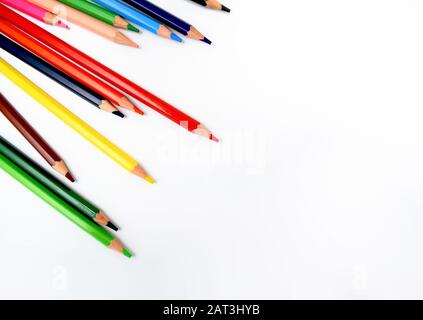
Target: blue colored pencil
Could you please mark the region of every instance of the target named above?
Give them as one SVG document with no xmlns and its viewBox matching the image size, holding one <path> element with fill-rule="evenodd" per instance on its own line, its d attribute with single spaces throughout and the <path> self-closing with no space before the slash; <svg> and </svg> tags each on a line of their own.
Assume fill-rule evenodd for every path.
<svg viewBox="0 0 423 320">
<path fill-rule="evenodd" d="M 122 0 L 126 3 L 141 11 L 171 28 L 191 38 L 202 41 L 211 45 L 211 41 L 205 37 L 193 26 L 158 6 L 146 0 Z"/>
<path fill-rule="evenodd" d="M 182 43 L 182 39 L 165 26 L 161 24 L 153 19 L 129 6 L 117 0 L 91 0 L 99 5 L 104 7 L 109 10 L 114 12 L 119 15 L 128 20 L 157 35 L 177 41 Z"/>
</svg>

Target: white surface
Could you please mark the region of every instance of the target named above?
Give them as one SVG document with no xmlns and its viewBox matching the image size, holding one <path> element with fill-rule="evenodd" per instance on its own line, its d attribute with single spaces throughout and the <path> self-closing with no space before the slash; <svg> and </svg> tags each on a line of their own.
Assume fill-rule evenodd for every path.
<svg viewBox="0 0 423 320">
<path fill-rule="evenodd" d="M 121 226 L 120 237 L 137 256 L 130 261 L 104 248 L 6 175 L 0 172 L 1 215 L 0 248 L 2 252 L 0 271 L 0 298 L 240 298 L 423 298 L 422 252 L 423 204 L 423 44 L 423 3 L 419 1 L 360 0 L 356 1 L 254 1 L 224 0 L 234 11 L 229 15 L 204 9 L 185 1 L 155 1 L 190 21 L 215 42 L 212 47 L 189 40 L 182 46 L 145 32 L 141 35 L 128 34 L 143 45 L 141 51 L 118 46 L 73 26 L 71 32 L 54 28 L 50 30 L 202 121 L 223 141 L 219 145 L 190 134 L 149 109 L 145 118 L 130 113 L 125 121 L 100 112 L 3 52 L 0 54 L 75 112 L 139 160 L 160 183 L 152 186 L 130 175 L 91 146 L 1 76 L 1 90 L 64 157 L 79 180 L 74 187 L 98 204 Z M 2 117 L 0 127 L 2 134 L 43 164 L 40 158 Z"/>
</svg>

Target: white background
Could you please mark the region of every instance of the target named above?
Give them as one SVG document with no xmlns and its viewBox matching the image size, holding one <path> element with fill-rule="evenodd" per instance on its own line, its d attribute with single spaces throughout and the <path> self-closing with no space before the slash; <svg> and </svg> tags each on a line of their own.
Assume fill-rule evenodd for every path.
<svg viewBox="0 0 423 320">
<path fill-rule="evenodd" d="M 63 156 L 78 180 L 74 187 L 104 209 L 121 228 L 119 236 L 136 255 L 131 261 L 103 247 L 5 174 L 0 172 L 0 251 L 0 298 L 105 298 L 174 299 L 338 298 L 423 298 L 423 124 L 423 2 L 415 0 L 342 0 L 258 1 L 224 0 L 234 11 L 229 14 L 208 10 L 183 0 L 154 0 L 189 21 L 215 42 L 212 47 L 189 39 L 182 45 L 149 34 L 126 33 L 143 46 L 140 50 L 118 46 L 75 26 L 69 31 L 48 27 L 51 31 L 200 120 L 223 140 L 219 145 L 187 132 L 148 108 L 144 118 L 131 113 L 125 121 L 99 111 L 2 51 L 0 55 L 141 162 L 159 183 L 152 186 L 127 173 L 68 128 L 1 76 L 0 89 Z M 43 160 L 5 120 L 0 118 L 0 133 L 45 166 Z"/>
</svg>

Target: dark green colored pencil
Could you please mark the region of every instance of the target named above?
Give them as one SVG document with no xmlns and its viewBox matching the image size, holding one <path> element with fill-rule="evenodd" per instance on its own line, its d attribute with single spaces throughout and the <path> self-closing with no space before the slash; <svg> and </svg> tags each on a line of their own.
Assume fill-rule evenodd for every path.
<svg viewBox="0 0 423 320">
<path fill-rule="evenodd" d="M 99 224 L 104 225 L 116 231 L 119 229 L 111 222 L 104 212 L 61 182 L 32 160 L 19 150 L 0 136 L 0 152 L 23 170 L 41 183 L 53 192 L 65 200 L 70 204 L 87 216 Z"/>
<path fill-rule="evenodd" d="M 47 203 L 76 225 L 83 230 L 92 236 L 101 243 L 109 248 L 117 251 L 128 257 L 133 256 L 119 241 L 119 240 L 86 216 L 82 214 L 75 208 L 22 169 L 1 152 L 0 154 L 0 168 L 28 189 Z M 19 207 L 19 203 L 16 204 L 17 210 Z M 3 199 L 5 202 L 7 199 Z"/>
</svg>

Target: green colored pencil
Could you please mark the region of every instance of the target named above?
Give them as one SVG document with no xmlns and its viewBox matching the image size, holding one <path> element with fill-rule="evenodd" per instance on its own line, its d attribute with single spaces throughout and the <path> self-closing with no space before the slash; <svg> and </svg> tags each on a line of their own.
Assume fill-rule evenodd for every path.
<svg viewBox="0 0 423 320">
<path fill-rule="evenodd" d="M 58 195 L 93 220 L 99 224 L 107 226 L 117 232 L 118 229 L 105 214 L 105 213 L 87 200 L 69 188 L 27 156 L 3 138 L 0 135 L 0 152 L 15 164 L 17 165 L 27 173 L 36 179 L 56 194 Z"/>
<path fill-rule="evenodd" d="M 88 1 L 84 0 L 57 0 L 73 8 L 93 17 L 108 24 L 116 27 L 125 29 L 136 32 L 140 32 L 137 28 L 115 13 L 104 8 L 98 5 Z"/>
<path fill-rule="evenodd" d="M 123 253 L 126 257 L 131 257 L 132 255 L 117 239 L 104 229 L 78 211 L 68 203 L 55 194 L 12 162 L 4 155 L 0 153 L 0 168 L 23 185 L 58 211 L 72 222 L 88 233 L 106 246 L 119 252 Z"/>
</svg>

